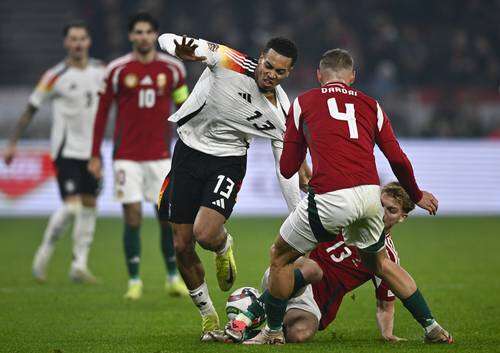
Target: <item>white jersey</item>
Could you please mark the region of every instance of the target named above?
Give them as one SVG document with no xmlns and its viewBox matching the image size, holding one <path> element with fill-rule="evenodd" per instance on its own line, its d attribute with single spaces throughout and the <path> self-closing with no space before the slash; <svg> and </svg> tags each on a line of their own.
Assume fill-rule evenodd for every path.
<svg viewBox="0 0 500 353">
<path fill-rule="evenodd" d="M 258 136 L 271 139 L 281 145 L 285 129 L 286 117 L 290 104 L 288 97 L 280 86 L 276 87 L 277 106 L 274 106 L 260 91 L 254 77 L 254 71 L 257 65 L 257 61 L 237 51 L 225 46 L 199 39 L 194 42 L 199 46 L 196 50 L 196 55 L 206 57 L 205 62 L 208 66 L 199 79 L 189 97 L 179 110 L 168 119 L 177 123 L 179 136 L 185 144 L 192 148 L 214 156 L 241 156 L 246 154 L 252 136 Z M 180 42 L 182 37 L 171 34 L 164 34 L 159 38 L 160 47 L 175 56 L 175 48 L 174 39 Z"/>
<path fill-rule="evenodd" d="M 168 119 L 177 123 L 177 131 L 182 141 L 191 148 L 215 156 L 245 156 L 253 135 L 271 139 L 278 181 L 289 210 L 293 210 L 300 200 L 300 191 L 298 185 L 298 174 L 288 180 L 282 177 L 279 171 L 279 161 L 283 145 L 283 137 L 286 127 L 286 116 L 290 106 L 289 98 L 280 86 L 276 86 L 276 107 L 260 92 L 253 75 L 258 62 L 248 56 L 228 47 L 197 38 L 194 42 L 198 46 L 194 54 L 206 57 L 205 63 L 207 67 L 200 77 L 192 92 L 179 110 Z M 169 33 L 159 36 L 160 48 L 175 57 L 175 40 L 180 43 L 183 37 Z"/>
<path fill-rule="evenodd" d="M 105 68 L 101 62 L 94 59 L 90 59 L 87 66 L 83 69 L 67 65 L 66 62 L 61 62 L 45 72 L 37 86 L 31 95 L 28 102 L 37 109 L 46 100 L 52 100 L 52 112 L 53 120 L 51 134 L 51 155 L 53 159 L 60 157 L 88 160 L 91 154 L 94 121 L 98 104 L 98 92 L 103 83 Z"/>
</svg>

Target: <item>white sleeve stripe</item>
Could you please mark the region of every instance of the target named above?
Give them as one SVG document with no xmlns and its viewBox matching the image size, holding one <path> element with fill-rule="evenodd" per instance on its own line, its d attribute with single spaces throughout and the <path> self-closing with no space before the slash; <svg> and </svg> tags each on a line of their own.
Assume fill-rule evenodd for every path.
<svg viewBox="0 0 500 353">
<path fill-rule="evenodd" d="M 239 60 L 244 62 L 245 63 L 255 67 L 257 66 L 257 63 L 253 60 L 249 59 L 246 57 L 233 50 L 229 49 L 226 53 L 228 55 L 229 55 L 235 60 L 239 59 Z"/>
<path fill-rule="evenodd" d="M 255 65 L 249 61 L 243 60 L 242 60 L 233 54 L 234 53 L 227 52 L 227 54 L 231 59 L 244 68 L 245 68 L 252 71 L 256 68 L 256 65 Z"/>
<path fill-rule="evenodd" d="M 118 93 L 119 75 L 121 71 L 125 66 L 126 65 L 123 65 L 115 70 L 113 74 L 112 81 L 112 86 L 114 93 Z"/>
<path fill-rule="evenodd" d="M 382 110 L 378 102 L 377 103 L 377 126 L 379 131 L 381 131 L 384 120 L 384 115 Z"/>
<path fill-rule="evenodd" d="M 300 118 L 301 112 L 301 108 L 297 97 L 294 101 L 293 105 L 294 121 L 295 126 L 298 132 L 299 130 Z"/>
</svg>

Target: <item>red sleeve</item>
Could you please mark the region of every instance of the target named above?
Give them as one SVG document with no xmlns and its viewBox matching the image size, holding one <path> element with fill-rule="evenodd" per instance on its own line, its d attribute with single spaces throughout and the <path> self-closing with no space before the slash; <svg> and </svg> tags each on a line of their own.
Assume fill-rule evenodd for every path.
<svg viewBox="0 0 500 353">
<path fill-rule="evenodd" d="M 284 148 L 280 160 L 280 173 L 287 179 L 292 177 L 299 169 L 306 156 L 307 146 L 303 133 L 303 125 L 301 117 L 301 110 L 297 97 L 290 109 L 287 118 L 285 135 L 284 138 Z"/>
<path fill-rule="evenodd" d="M 402 150 L 396 138 L 389 120 L 378 104 L 377 103 L 378 128 L 376 134 L 376 142 L 379 147 L 389 162 L 392 170 L 400 183 L 408 193 L 412 201 L 416 203 L 420 201 L 423 195 L 416 182 L 412 166 L 406 155 Z"/>
<path fill-rule="evenodd" d="M 111 78 L 112 78 L 114 71 L 113 69 L 105 79 L 104 85 L 103 89 L 99 93 L 99 102 L 95 120 L 94 125 L 93 139 L 92 150 L 92 157 L 100 157 L 100 149 L 104 135 L 108 118 L 110 108 L 114 98 L 114 92 Z"/>
</svg>

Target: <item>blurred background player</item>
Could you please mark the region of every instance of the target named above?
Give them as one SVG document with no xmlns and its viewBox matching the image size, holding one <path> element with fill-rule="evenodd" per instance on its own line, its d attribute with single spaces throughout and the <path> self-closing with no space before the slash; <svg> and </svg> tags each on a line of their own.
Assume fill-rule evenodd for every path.
<svg viewBox="0 0 500 353">
<path fill-rule="evenodd" d="M 403 340 L 393 334 L 394 322 L 394 309 L 395 297 L 388 287 L 386 283 L 376 276 L 362 264 L 357 248 L 345 244 L 344 236 L 340 232 L 333 241 L 322 243 L 309 254 L 309 258 L 301 257 L 294 263 L 294 268 L 300 269 L 307 283 L 312 283 L 305 288 L 300 288 L 297 292 L 288 302 L 283 323 L 286 342 L 293 343 L 300 343 L 312 339 L 318 330 L 325 330 L 330 323 L 334 321 L 343 299 L 346 294 L 371 280 L 375 286 L 376 306 L 376 321 L 382 337 L 386 341 L 395 342 Z M 383 187 L 381 194 L 381 200 L 384 210 L 385 249 L 391 261 L 399 263 L 399 258 L 391 236 L 392 228 L 406 219 L 415 206 L 406 192 L 398 182 L 391 182 Z M 262 317 L 265 313 L 261 300 L 249 307 L 247 312 L 239 315 L 228 325 L 225 331 L 233 339 L 240 342 L 243 338 L 246 328 L 255 317 Z M 266 272 L 263 279 L 263 292 L 267 287 L 269 271 Z M 247 343 L 253 343 L 250 339 Z"/>
<path fill-rule="evenodd" d="M 128 25 L 129 40 L 132 44 L 132 52 L 115 60 L 108 65 L 104 88 L 100 95 L 99 106 L 95 123 L 92 156 L 88 166 L 90 172 L 96 176 L 101 176 L 102 163 L 100 156 L 100 150 L 111 105 L 116 101 L 117 111 L 114 133 L 113 167 L 115 179 L 114 187 L 116 200 L 122 203 L 124 222 L 123 240 L 127 267 L 129 276 L 128 289 L 125 295 L 126 299 L 135 300 L 141 298 L 143 285 L 139 274 L 140 252 L 140 229 L 142 218 L 142 200 L 155 204 L 163 181 L 170 169 L 170 145 L 171 133 L 168 121 L 172 102 L 179 106 L 185 101 L 188 95 L 188 89 L 184 81 L 186 73 L 184 65 L 177 59 L 165 54 L 157 53 L 155 46 L 158 34 L 158 22 L 148 13 L 139 13 L 131 18 Z M 187 295 L 187 290 L 177 272 L 171 228 L 164 214 L 157 212 L 161 233 L 161 247 L 168 274 L 166 288 L 170 295 Z"/>
<path fill-rule="evenodd" d="M 280 172 L 286 177 L 294 175 L 303 163 L 308 147 L 313 161 L 313 174 L 308 197 L 303 199 L 282 225 L 277 238 L 271 249 L 269 293 L 265 300 L 268 325 L 255 339 L 256 343 L 284 344 L 282 326 L 284 305 L 295 289 L 303 286 L 301 273 L 293 269 L 294 260 L 315 248 L 317 244 L 329 240 L 342 229 L 347 244 L 357 247 L 364 265 L 383 279 L 424 330 L 426 343 L 453 343 L 451 335 L 438 324 L 412 277 L 400 266 L 392 261 L 384 250 L 383 211 L 380 202 L 380 183 L 373 152 L 375 142 L 387 159 L 396 177 L 415 203 L 434 216 L 438 210 L 438 200 L 430 193 L 419 189 L 411 164 L 399 145 L 388 118 L 376 100 L 351 87 L 355 77 L 354 61 L 349 52 L 341 49 L 333 49 L 323 53 L 316 76 L 322 87 L 309 90 L 296 98 L 288 115 L 284 149 L 280 162 Z"/>
<path fill-rule="evenodd" d="M 91 45 L 90 33 L 86 23 L 79 21 L 68 23 L 63 29 L 64 45 L 68 55 L 63 61 L 46 71 L 30 97 L 28 105 L 21 116 L 11 137 L 4 158 L 7 165 L 15 158 L 17 142 L 37 111 L 44 101 L 51 100 L 53 120 L 51 134 L 51 155 L 56 171 L 57 181 L 63 205 L 52 214 L 44 234 L 42 242 L 37 251 L 33 263 L 33 276 L 40 282 L 45 282 L 47 266 L 55 247 L 56 242 L 73 220 L 73 259 L 69 276 L 76 282 L 95 282 L 95 278 L 87 267 L 88 254 L 94 235 L 96 220 L 96 200 L 99 190 L 100 180 L 88 172 L 86 167 L 91 154 L 93 125 L 97 108 L 98 94 L 104 74 L 104 67 L 101 62 L 89 57 L 89 49 Z"/>
<path fill-rule="evenodd" d="M 235 281 L 237 271 L 232 249 L 232 239 L 224 225 L 231 214 L 246 172 L 247 150 L 253 135 L 270 139 L 277 169 L 281 153 L 286 111 L 289 107 L 289 99 L 279 84 L 290 75 L 297 58 L 297 49 L 294 43 L 284 38 L 276 38 L 269 40 L 257 61 L 247 55 L 225 46 L 199 39 L 193 39 L 165 33 L 158 40 L 162 49 L 184 60 L 204 62 L 207 66 L 185 104 L 169 119 L 176 122 L 179 136 L 173 156 L 172 169 L 163 186 L 160 204 L 162 209 L 170 210 L 170 220 L 173 224 L 177 256 L 180 271 L 190 291 L 190 296 L 202 315 L 202 340 L 212 340 L 210 332 L 219 329 L 219 319 L 209 294 L 203 266 L 195 250 L 196 241 L 202 248 L 215 252 L 216 271 L 219 287 L 224 291 L 229 290 Z M 298 175 L 287 181 L 277 172 L 281 190 L 291 212 L 300 198 Z"/>
</svg>

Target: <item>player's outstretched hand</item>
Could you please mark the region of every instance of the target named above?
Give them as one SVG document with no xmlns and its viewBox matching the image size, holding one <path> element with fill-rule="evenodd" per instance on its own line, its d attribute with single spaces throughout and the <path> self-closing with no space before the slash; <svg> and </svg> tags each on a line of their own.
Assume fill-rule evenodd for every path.
<svg viewBox="0 0 500 353">
<path fill-rule="evenodd" d="M 174 39 L 174 42 L 176 46 L 175 51 L 176 56 L 183 60 L 188 61 L 202 61 L 206 60 L 206 56 L 196 56 L 195 51 L 198 45 L 194 44 L 194 39 L 190 39 L 188 42 L 186 35 L 183 36 L 181 43 Z"/>
<path fill-rule="evenodd" d="M 100 158 L 98 157 L 91 157 L 91 158 L 88 163 L 87 168 L 90 173 L 97 179 L 100 179 L 102 176 L 102 163 Z"/>
<path fill-rule="evenodd" d="M 12 162 L 15 156 L 16 152 L 16 146 L 12 144 L 9 144 L 6 149 L 5 153 L 4 154 L 4 161 L 6 165 L 10 165 Z"/>
<path fill-rule="evenodd" d="M 430 215 L 436 215 L 438 208 L 438 201 L 436 197 L 432 194 L 426 191 L 423 191 L 423 195 L 421 199 L 417 204 L 420 207 L 428 211 Z"/>
</svg>

